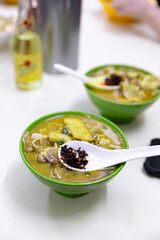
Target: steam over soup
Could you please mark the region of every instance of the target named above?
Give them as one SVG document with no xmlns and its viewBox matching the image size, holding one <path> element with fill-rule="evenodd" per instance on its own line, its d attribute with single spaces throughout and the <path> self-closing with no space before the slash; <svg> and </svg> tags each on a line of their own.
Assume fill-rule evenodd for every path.
<svg viewBox="0 0 160 240">
<path fill-rule="evenodd" d="M 104 75 L 106 76 L 105 83 L 103 84 L 110 85 L 115 85 L 119 84 L 120 88 L 121 89 L 110 91 L 106 91 L 102 90 L 92 89 L 92 92 L 101 97 L 109 100 L 124 103 L 141 103 L 149 100 L 155 97 L 159 92 L 160 82 L 160 78 L 143 72 L 135 68 L 115 67 L 105 67 L 97 70 L 89 74 L 89 76 L 94 77 L 102 76 Z"/>
<path fill-rule="evenodd" d="M 64 167 L 61 163 L 58 158 L 58 150 L 61 145 L 69 141 L 79 140 L 80 141 L 86 141 L 103 148 L 112 149 L 120 149 L 125 148 L 123 140 L 112 128 L 108 126 L 104 123 L 86 116 L 84 117 L 71 115 L 65 116 L 55 117 L 41 123 L 34 128 L 31 132 L 27 132 L 23 137 L 25 153 L 28 160 L 32 167 L 33 167 L 40 173 L 50 178 L 65 182 L 87 182 L 96 180 L 105 177 L 113 172 L 117 170 L 118 166 L 107 168 L 103 170 L 94 171 L 90 172 L 83 172 L 85 173 L 70 170 Z"/>
</svg>

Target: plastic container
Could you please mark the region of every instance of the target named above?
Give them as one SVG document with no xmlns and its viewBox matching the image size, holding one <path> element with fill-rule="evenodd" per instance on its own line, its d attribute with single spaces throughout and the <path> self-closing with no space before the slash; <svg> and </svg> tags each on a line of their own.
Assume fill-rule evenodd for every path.
<svg viewBox="0 0 160 240">
<path fill-rule="evenodd" d="M 18 0 L 4 0 L 4 3 L 9 4 L 17 4 L 18 2 Z"/>
<path fill-rule="evenodd" d="M 120 16 L 116 13 L 115 9 L 111 6 L 110 2 L 112 1 L 110 0 L 98 0 L 102 3 L 103 7 L 105 10 L 110 20 L 113 21 L 121 23 L 128 23 L 136 21 L 132 18 L 128 16 Z"/>
<path fill-rule="evenodd" d="M 121 16 L 117 14 L 115 9 L 112 7 L 110 3 L 113 0 L 99 0 L 102 4 L 110 20 L 113 21 L 121 23 L 130 23 L 136 21 L 136 20 L 128 16 Z M 160 0 L 145 0 L 147 1 L 153 6 L 160 5 Z"/>
</svg>

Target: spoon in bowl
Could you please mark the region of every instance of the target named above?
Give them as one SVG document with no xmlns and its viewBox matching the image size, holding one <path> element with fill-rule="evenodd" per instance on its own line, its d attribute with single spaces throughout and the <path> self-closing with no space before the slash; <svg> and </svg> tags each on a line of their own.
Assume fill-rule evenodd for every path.
<svg viewBox="0 0 160 240">
<path fill-rule="evenodd" d="M 62 145 L 59 149 L 58 155 L 61 162 L 64 166 L 72 170 L 81 171 L 81 172 L 98 170 L 118 164 L 132 160 L 145 157 L 148 157 L 160 155 L 160 146 L 153 146 L 137 148 L 130 149 L 114 150 L 110 150 L 99 147 L 96 146 L 84 141 L 71 141 Z M 84 169 L 81 169 L 73 167 L 64 162 L 64 156 L 61 155 L 62 151 L 62 149 L 66 144 L 68 150 L 68 148 L 74 148 L 72 149 L 76 150 L 80 148 L 85 151 L 88 155 L 86 159 L 88 160 L 88 162 L 85 167 Z"/>
<path fill-rule="evenodd" d="M 70 68 L 60 64 L 56 63 L 53 65 L 55 69 L 59 71 L 73 76 L 80 80 L 85 84 L 86 84 L 91 87 L 94 88 L 102 90 L 115 90 L 120 88 L 120 86 L 118 85 L 105 85 L 105 80 L 107 76 L 90 77 L 83 75 Z"/>
</svg>

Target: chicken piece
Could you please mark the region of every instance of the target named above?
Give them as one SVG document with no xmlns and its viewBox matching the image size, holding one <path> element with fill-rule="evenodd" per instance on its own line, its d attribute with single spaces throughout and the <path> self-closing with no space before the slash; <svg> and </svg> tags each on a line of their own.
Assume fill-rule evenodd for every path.
<svg viewBox="0 0 160 240">
<path fill-rule="evenodd" d="M 52 165 L 56 165 L 58 162 L 58 160 L 55 152 L 55 148 L 53 147 L 49 147 L 51 148 L 46 148 L 44 152 L 44 156 L 48 162 L 52 164 Z"/>
<path fill-rule="evenodd" d="M 42 163 L 46 162 L 46 157 L 45 159 L 44 155 L 40 154 L 37 154 L 35 158 L 37 162 Z"/>
</svg>

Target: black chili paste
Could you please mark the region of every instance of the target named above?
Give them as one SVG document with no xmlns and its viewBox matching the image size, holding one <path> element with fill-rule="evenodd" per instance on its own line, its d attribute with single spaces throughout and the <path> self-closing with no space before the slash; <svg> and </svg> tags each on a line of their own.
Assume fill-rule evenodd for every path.
<svg viewBox="0 0 160 240">
<path fill-rule="evenodd" d="M 68 147 L 68 149 L 66 144 L 65 146 L 61 147 L 61 160 L 68 165 L 75 168 L 81 169 L 85 169 L 86 164 L 87 166 L 88 160 L 86 158 L 88 155 L 85 150 L 81 150 L 81 148 L 80 148 L 76 150 L 70 147 Z"/>
<path fill-rule="evenodd" d="M 123 80 L 122 77 L 116 74 L 112 74 L 111 76 L 105 79 L 105 84 L 108 85 L 119 85 L 119 83 Z"/>
</svg>

